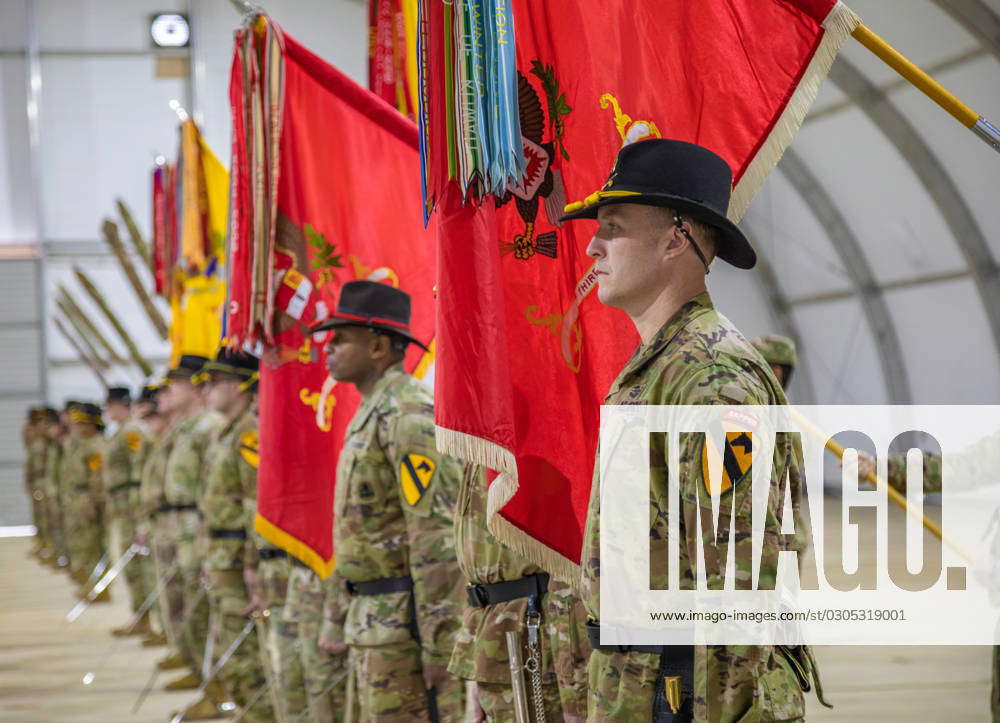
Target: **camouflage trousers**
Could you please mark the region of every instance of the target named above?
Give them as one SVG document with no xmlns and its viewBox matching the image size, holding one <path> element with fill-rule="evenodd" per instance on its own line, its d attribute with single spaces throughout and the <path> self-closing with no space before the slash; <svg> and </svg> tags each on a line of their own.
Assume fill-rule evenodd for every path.
<svg viewBox="0 0 1000 723">
<path fill-rule="evenodd" d="M 103 522 L 99 513 L 93 518 L 93 508 L 85 501 L 71 505 L 66 514 L 67 528 L 67 546 L 69 555 L 71 577 L 82 583 L 90 576 L 103 554 L 105 537 Z"/>
<path fill-rule="evenodd" d="M 243 711 L 243 721 L 264 723 L 276 720 L 268 694 L 257 697 L 250 709 L 245 708 L 266 683 L 261 657 L 259 640 L 257 630 L 253 630 L 234 651 L 217 675 L 217 679 L 231 698 Z M 212 629 L 210 633 L 214 639 L 216 660 L 231 646 L 250 620 L 244 613 L 249 601 L 241 570 L 227 571 L 212 571 L 208 573 L 210 588 L 208 597 L 211 610 Z"/>
<path fill-rule="evenodd" d="M 513 685 L 486 683 L 477 683 L 479 694 L 479 703 L 486 715 L 487 723 L 506 723 L 515 720 Z M 559 688 L 555 685 L 542 684 L 542 706 L 544 713 L 544 718 L 539 719 L 533 695 L 533 688 L 526 672 L 525 688 L 530 722 L 535 723 L 557 723 L 563 720 L 563 715 L 559 692 Z"/>
<path fill-rule="evenodd" d="M 270 686 L 270 693 L 277 723 L 296 723 L 307 720 L 306 716 L 308 703 L 301 657 L 299 653 L 300 645 L 298 633 L 298 624 L 285 619 L 285 608 L 291 564 L 286 557 L 260 560 L 258 571 L 263 604 L 268 611 L 268 617 L 262 628 L 264 632 L 262 642 L 265 670 Z"/>
<path fill-rule="evenodd" d="M 50 527 L 48 523 L 48 508 L 45 496 L 43 490 L 37 485 L 28 491 L 31 499 L 32 507 L 32 520 L 36 530 L 36 544 L 39 549 L 50 549 L 51 542 Z"/>
<path fill-rule="evenodd" d="M 209 617 L 210 607 L 208 597 L 203 585 L 200 560 L 195 553 L 195 541 L 183 537 L 177 542 L 178 575 L 181 579 L 183 603 L 181 618 L 175 621 L 179 634 L 179 651 L 188 666 L 196 673 L 200 673 L 203 665 L 205 648 L 209 632 Z"/>
<path fill-rule="evenodd" d="M 587 613 L 580 599 L 569 585 L 553 578 L 549 582 L 548 592 L 543 599 L 544 609 L 544 626 L 550 645 L 562 709 L 565 715 L 581 718 L 587 717 L 587 705 L 588 689 L 587 666 L 591 651 L 586 632 Z"/>
<path fill-rule="evenodd" d="M 694 674 L 694 715 L 696 720 L 725 721 L 804 721 L 804 700 L 798 681 L 789 664 L 777 650 L 767 647 L 741 646 L 712 646 L 711 662 L 699 659 L 706 648 L 695 649 Z M 660 655 L 631 652 L 627 653 L 593 650 L 588 667 L 590 690 L 587 721 L 653 721 L 654 705 L 658 697 L 661 709 L 665 707 L 662 680 L 659 673 Z"/>
<path fill-rule="evenodd" d="M 344 720 L 347 671 L 346 664 L 347 654 L 331 655 L 320 649 L 318 645 L 319 636 L 323 621 L 324 592 L 320 578 L 309 569 L 296 565 L 291 570 L 284 613 L 284 620 L 297 628 L 299 651 L 301 661 L 310 720 L 316 723 L 338 723 Z"/>
<path fill-rule="evenodd" d="M 181 644 L 180 623 L 183 619 L 184 607 L 184 588 L 182 579 L 179 571 L 176 571 L 165 585 L 157 600 L 157 610 L 161 628 L 166 636 L 171 647 L 180 653 Z M 176 545 L 163 531 L 163 527 L 158 519 L 157 528 L 153 541 L 154 575 L 157 581 L 165 579 L 175 567 L 177 563 Z"/>
<path fill-rule="evenodd" d="M 424 680 L 420 645 L 413 640 L 372 647 L 350 646 L 348 656 L 348 664 L 350 675 L 348 699 L 355 692 L 352 719 L 365 723 L 413 722 L 430 720 L 428 691 Z M 448 675 L 447 681 L 436 690 L 436 704 L 439 722 L 461 723 L 464 719 L 464 681 Z"/>
<path fill-rule="evenodd" d="M 152 589 L 148 585 L 145 572 L 141 564 L 145 558 L 137 554 L 125 567 L 121 573 L 129 590 L 132 611 L 136 612 Z M 111 537 L 118 539 L 114 556 L 119 556 L 124 553 L 135 540 L 136 528 L 134 521 L 127 512 L 120 509 L 116 505 L 111 525 L 113 530 Z"/>
<path fill-rule="evenodd" d="M 47 536 L 51 550 L 58 557 L 68 557 L 68 549 L 65 536 L 62 513 L 58 496 L 54 489 L 45 493 Z"/>
</svg>

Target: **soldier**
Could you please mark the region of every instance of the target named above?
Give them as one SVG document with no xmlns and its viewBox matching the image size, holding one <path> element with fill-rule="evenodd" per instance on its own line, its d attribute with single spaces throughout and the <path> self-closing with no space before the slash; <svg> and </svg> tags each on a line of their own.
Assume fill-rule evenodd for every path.
<svg viewBox="0 0 1000 723">
<path fill-rule="evenodd" d="M 130 390 L 126 387 L 109 387 L 105 405 L 105 416 L 119 426 L 107 443 L 104 465 L 104 484 L 108 498 L 107 502 L 115 535 L 109 534 L 109 539 L 117 539 L 120 550 L 116 550 L 116 558 L 135 541 L 135 533 L 141 470 L 148 444 L 140 427 L 132 418 Z M 123 575 L 129 589 L 132 612 L 136 613 L 150 592 L 137 555 L 124 568 Z M 147 635 L 150 631 L 148 611 L 131 630 L 124 627 L 112 629 L 115 636 L 129 635 Z"/>
<path fill-rule="evenodd" d="M 716 256 L 739 268 L 752 268 L 756 254 L 738 228 L 726 218 L 732 175 L 725 161 L 707 149 L 681 141 L 654 139 L 632 143 L 621 150 L 606 186 L 583 201 L 566 207 L 565 219 L 596 218 L 600 225 L 586 250 L 595 260 L 599 301 L 627 312 L 643 342 L 612 386 L 605 404 L 783 404 L 786 400 L 767 364 L 731 323 L 714 309 L 703 279 Z M 804 698 L 792 664 L 783 650 L 768 646 L 601 646 L 599 616 L 600 532 L 600 485 L 595 472 L 584 540 L 582 588 L 587 609 L 594 622 L 587 625 L 593 649 L 589 665 L 589 720 L 664 721 L 801 720 L 804 715 Z M 690 518 L 698 513 L 702 446 L 693 435 L 692 442 L 681 451 L 680 577 L 690 585 L 697 531 Z M 665 468 L 651 482 L 651 539 L 666 540 L 668 506 Z M 746 476 L 732 481 L 725 495 L 737 495 L 736 546 L 752 544 L 750 505 L 739 504 L 751 491 Z M 778 484 L 788 472 L 798 495 L 800 462 L 790 447 L 775 456 L 772 484 Z M 764 550 L 762 574 L 775 576 L 778 549 Z M 709 588 L 725 573 L 717 566 L 707 570 Z M 666 587 L 666 568 L 652 572 L 656 586 Z M 649 454 L 666 460 L 666 450 L 653 448 Z M 796 661 L 809 671 L 807 655 Z M 764 547 L 777 547 L 770 537 Z M 772 505 L 782 496 L 770 495 Z"/>
<path fill-rule="evenodd" d="M 530 716 L 533 721 L 583 720 L 586 716 L 586 680 L 576 681 L 585 670 L 586 660 L 580 651 L 577 663 L 569 662 L 560 672 L 552 659 L 554 655 L 572 655 L 568 633 L 577 626 L 565 618 L 580 604 L 568 585 L 551 580 L 549 574 L 501 544 L 487 529 L 487 489 L 483 468 L 471 465 L 466 467 L 462 476 L 455 521 L 455 535 L 459 564 L 470 586 L 466 589 L 468 600 L 448 670 L 458 677 L 474 682 L 479 704 L 489 722 L 514 720 L 514 702 L 505 632 L 517 630 L 522 646 L 522 660 L 536 659 L 540 664 L 537 675 L 529 674 L 526 682 Z M 536 690 L 540 692 L 543 711 L 536 710 Z M 567 691 L 565 706 L 561 700 L 560 688 Z M 565 643 L 556 649 L 561 635 Z"/>
<path fill-rule="evenodd" d="M 219 650 L 229 649 L 247 623 L 249 613 L 257 614 L 252 599 L 258 598 L 256 569 L 258 563 L 257 548 L 253 541 L 253 526 L 256 507 L 257 471 L 259 457 L 257 417 L 254 404 L 258 372 L 258 359 L 222 348 L 215 360 L 205 365 L 203 372 L 207 374 L 207 406 L 221 416 L 222 424 L 205 454 L 205 486 L 199 505 L 204 521 L 205 544 L 204 571 L 207 578 L 215 641 Z M 268 697 L 260 697 L 248 710 L 247 705 L 258 689 L 266 683 L 260 655 L 260 644 L 255 630 L 237 648 L 218 674 L 222 687 L 242 709 L 243 721 L 274 721 L 274 713 Z M 196 721 L 202 712 L 190 708 L 185 717 Z M 216 718 L 217 712 L 206 704 L 204 718 Z"/>
<path fill-rule="evenodd" d="M 790 382 L 792 374 L 797 364 L 797 354 L 795 342 L 788 337 L 777 335 L 754 338 L 751 343 L 769 365 L 781 387 L 786 391 Z"/>
<path fill-rule="evenodd" d="M 336 591 L 326 592 L 321 579 L 312 569 L 293 557 L 282 619 L 284 632 L 297 631 L 295 644 L 298 649 L 309 720 L 319 723 L 329 723 L 345 720 L 347 669 L 347 647 L 330 637 L 324 639 L 320 636 L 325 627 L 327 636 L 332 636 L 342 623 L 344 614 L 343 597 L 346 593 L 338 595 Z M 286 699 L 295 691 L 290 686 L 281 690 Z M 286 650 L 292 642 L 285 640 Z"/>
<path fill-rule="evenodd" d="M 53 410 L 49 417 L 46 427 L 46 433 L 50 442 L 46 449 L 45 472 L 41 485 L 46 501 L 46 513 L 49 529 L 49 535 L 53 545 L 54 561 L 57 568 L 68 568 L 69 562 L 61 505 L 61 495 L 59 482 L 62 457 L 64 448 L 68 441 L 68 426 L 64 419 L 65 415 Z"/>
<path fill-rule="evenodd" d="M 26 448 L 25 473 L 25 490 L 32 504 L 32 517 L 36 532 L 36 539 L 32 553 L 45 563 L 52 557 L 52 544 L 48 521 L 46 496 L 43 483 L 44 479 L 47 448 L 50 442 L 46 433 L 46 407 L 33 407 L 28 410 L 28 414 L 22 429 L 22 439 Z"/>
<path fill-rule="evenodd" d="M 104 457 L 103 421 L 100 408 L 94 403 L 81 403 L 69 409 L 72 443 L 63 456 L 61 467 L 62 498 L 64 505 L 64 517 L 69 553 L 71 577 L 79 584 L 81 597 L 88 592 L 89 578 L 104 553 L 106 511 L 102 469 Z M 94 602 L 106 602 L 110 600 L 109 592 L 106 588 Z"/>
<path fill-rule="evenodd" d="M 324 626 L 321 645 L 332 652 L 341 644 L 349 646 L 349 670 L 356 687 L 360 721 L 460 721 L 463 717 L 463 684 L 446 671 L 459 623 L 463 583 L 454 548 L 453 519 L 461 469 L 456 461 L 436 452 L 431 394 L 401 368 L 408 343 L 422 344 L 409 332 L 410 296 L 400 290 L 372 281 L 353 281 L 343 285 L 336 313 L 313 330 L 335 330 L 326 347 L 328 368 L 334 380 L 354 384 L 364 399 L 348 428 L 337 468 L 334 525 L 336 569 L 326 584 L 331 613 Z M 341 621 L 338 611 L 346 601 L 346 617 Z"/>
<path fill-rule="evenodd" d="M 207 597 L 201 582 L 201 560 L 197 546 L 201 524 L 198 505 L 204 488 L 204 470 L 205 452 L 209 441 L 219 426 L 218 415 L 205 409 L 199 375 L 208 358 L 194 355 L 183 355 L 176 366 L 167 372 L 167 382 L 158 399 L 160 407 L 174 416 L 169 435 L 171 447 L 165 461 L 162 493 L 164 501 L 158 509 L 157 532 L 163 534 L 174 548 L 182 592 L 183 605 L 180 611 L 171 606 L 171 626 L 174 631 L 175 643 L 190 673 L 166 685 L 167 690 L 193 689 L 199 687 L 208 631 L 209 610 Z"/>
</svg>

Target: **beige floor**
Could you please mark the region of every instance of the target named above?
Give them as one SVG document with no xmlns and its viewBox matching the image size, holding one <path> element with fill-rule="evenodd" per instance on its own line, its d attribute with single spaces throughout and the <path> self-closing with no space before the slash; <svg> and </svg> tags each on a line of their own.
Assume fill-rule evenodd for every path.
<svg viewBox="0 0 1000 723">
<path fill-rule="evenodd" d="M 112 604 L 91 607 L 76 623 L 64 624 L 64 616 L 74 602 L 66 577 L 27 558 L 31 539 L 0 539 L 0 720 L 22 723 L 167 721 L 169 713 L 189 701 L 190 693 L 163 693 L 161 684 L 173 676 L 164 675 L 137 715 L 129 712 L 163 649 L 142 649 L 132 637 L 118 644 L 102 670 L 96 667 L 115 641 L 107 632 L 129 617 L 124 595 L 119 593 Z M 987 647 L 825 647 L 817 650 L 828 699 L 836 706 L 832 711 L 821 707 L 811 693 L 808 699 L 810 721 L 945 721 L 951 723 L 988 721 L 991 653 Z M 88 671 L 96 672 L 93 684 L 84 687 L 81 680 Z"/>
<path fill-rule="evenodd" d="M 129 612 L 124 591 L 118 590 L 111 604 L 94 605 L 74 623 L 64 623 L 65 616 L 75 602 L 69 578 L 26 557 L 32 542 L 30 538 L 0 539 L 0 716 L 0 721 L 15 721 L 19 723 L 96 722 L 109 723 L 168 720 L 169 714 L 189 702 L 192 693 L 167 693 L 161 690 L 164 683 L 178 676 L 175 670 L 161 675 L 156 686 L 135 716 L 130 711 L 153 669 L 153 662 L 164 654 L 165 648 L 142 649 L 135 637 L 116 643 L 108 631 L 128 620 Z M 89 671 L 95 674 L 92 685 L 83 685 L 82 678 Z M 112 646 L 116 646 L 102 669 L 97 666 Z"/>
</svg>

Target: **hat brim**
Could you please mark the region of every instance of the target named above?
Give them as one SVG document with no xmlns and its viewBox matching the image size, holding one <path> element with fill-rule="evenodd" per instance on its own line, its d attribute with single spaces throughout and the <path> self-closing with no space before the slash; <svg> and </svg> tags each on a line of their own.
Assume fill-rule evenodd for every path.
<svg viewBox="0 0 1000 723">
<path fill-rule="evenodd" d="M 335 315 L 310 328 L 310 334 L 326 331 L 340 327 L 351 326 L 377 329 L 400 336 L 417 345 L 425 351 L 429 351 L 429 347 L 416 338 L 407 330 L 376 322 L 364 322 L 351 319 L 340 318 Z"/>
<path fill-rule="evenodd" d="M 604 198 L 592 204 L 576 210 L 561 217 L 560 222 L 581 219 L 596 219 L 599 208 L 610 205 L 626 203 L 671 208 L 685 213 L 717 229 L 719 242 L 716 251 L 717 257 L 740 269 L 750 269 L 754 267 L 757 259 L 756 254 L 748 240 L 736 225 L 726 217 L 719 214 L 696 201 L 682 197 L 664 194 L 641 193 L 636 195 Z"/>
</svg>

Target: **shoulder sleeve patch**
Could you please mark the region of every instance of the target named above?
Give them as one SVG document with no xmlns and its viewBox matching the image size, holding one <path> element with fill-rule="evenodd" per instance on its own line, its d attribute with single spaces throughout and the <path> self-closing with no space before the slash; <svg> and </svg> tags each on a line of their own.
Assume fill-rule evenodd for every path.
<svg viewBox="0 0 1000 723">
<path fill-rule="evenodd" d="M 430 458 L 420 454 L 410 453 L 403 456 L 399 466 L 399 477 L 402 493 L 405 500 L 412 506 L 416 505 L 427 491 L 436 468 L 436 463 Z"/>
<path fill-rule="evenodd" d="M 257 469 L 259 464 L 259 435 L 258 430 L 254 429 L 246 432 L 240 438 L 240 453 L 243 459 L 255 469 Z"/>
<path fill-rule="evenodd" d="M 130 451 L 134 453 L 139 451 L 141 447 L 141 438 L 140 434 L 134 431 L 129 431 L 124 436 L 127 447 Z"/>
<path fill-rule="evenodd" d="M 88 468 L 91 472 L 99 471 L 103 465 L 103 459 L 101 454 L 97 453 L 88 456 L 86 460 Z"/>
<path fill-rule="evenodd" d="M 702 472 L 705 489 L 711 495 L 725 493 L 741 480 L 751 468 L 752 456 L 752 433 L 727 431 L 726 435 L 725 448 L 722 456 L 721 473 L 721 479 L 712 479 L 711 468 L 715 466 L 710 463 L 710 459 L 718 460 L 719 453 L 707 437 L 702 452 Z"/>
</svg>

